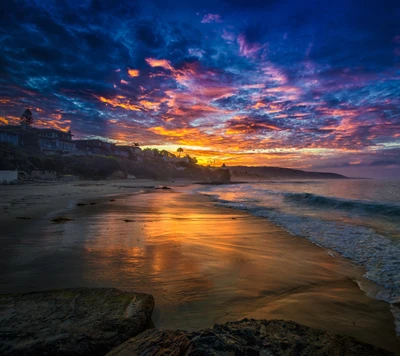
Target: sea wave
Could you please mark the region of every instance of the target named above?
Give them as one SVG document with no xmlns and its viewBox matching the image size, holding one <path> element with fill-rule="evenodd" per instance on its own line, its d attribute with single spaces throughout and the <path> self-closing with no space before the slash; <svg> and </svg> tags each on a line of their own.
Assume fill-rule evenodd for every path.
<svg viewBox="0 0 400 356">
<path fill-rule="evenodd" d="M 400 300 L 400 242 L 396 239 L 390 239 L 379 234 L 371 228 L 335 221 L 330 221 L 312 216 L 302 216 L 288 213 L 270 206 L 265 206 L 255 205 L 246 201 L 236 201 L 225 199 L 221 199 L 219 194 L 213 192 L 209 197 L 217 203 L 217 205 L 246 211 L 253 215 L 265 218 L 288 231 L 294 235 L 305 238 L 318 245 L 337 252 L 366 268 L 366 277 L 387 289 L 390 295 L 386 301 L 391 302 L 396 302 Z"/>
<path fill-rule="evenodd" d="M 397 333 L 400 337 L 400 239 L 383 236 L 370 227 L 353 224 L 339 220 L 325 220 L 326 214 L 310 215 L 305 215 L 303 209 L 294 209 L 289 207 L 294 205 L 302 207 L 306 205 L 316 211 L 331 209 L 337 211 L 367 215 L 367 219 L 378 216 L 393 217 L 395 221 L 400 214 L 400 205 L 394 203 L 372 202 L 364 200 L 354 200 L 324 196 L 308 193 L 299 193 L 275 190 L 263 189 L 255 185 L 244 185 L 240 187 L 229 187 L 222 189 L 214 187 L 200 191 L 210 197 L 217 205 L 246 211 L 252 215 L 265 218 L 296 236 L 303 237 L 320 246 L 339 253 L 365 268 L 365 277 L 385 288 L 385 291 L 374 297 L 392 304 L 392 310 L 395 320 Z"/>
<path fill-rule="evenodd" d="M 351 200 L 339 198 L 317 195 L 310 193 L 293 193 L 287 192 L 283 193 L 285 201 L 310 205 L 319 206 L 326 208 L 338 209 L 358 212 L 359 213 L 377 214 L 395 217 L 400 217 L 400 205 L 393 203 L 373 202 L 357 200 Z"/>
</svg>

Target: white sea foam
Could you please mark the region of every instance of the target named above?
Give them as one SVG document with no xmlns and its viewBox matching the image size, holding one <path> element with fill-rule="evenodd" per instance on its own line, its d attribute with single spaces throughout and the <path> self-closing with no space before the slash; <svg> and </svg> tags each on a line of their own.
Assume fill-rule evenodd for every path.
<svg viewBox="0 0 400 356">
<path fill-rule="evenodd" d="M 400 244 L 390 239 L 379 235 L 369 228 L 323 220 L 315 218 L 282 213 L 271 208 L 254 207 L 244 203 L 226 202 L 218 202 L 224 206 L 248 211 L 254 215 L 266 218 L 285 229 L 294 235 L 304 237 L 316 244 L 338 252 L 343 256 L 350 259 L 366 268 L 366 277 L 390 290 L 394 300 L 400 297 Z"/>
<path fill-rule="evenodd" d="M 390 303 L 400 302 L 400 239 L 389 235 L 382 235 L 366 224 L 362 225 L 349 223 L 349 220 L 339 219 L 345 214 L 363 214 L 365 223 L 369 219 L 385 219 L 388 215 L 391 219 L 399 213 L 400 205 L 396 203 L 353 200 L 345 199 L 338 197 L 322 197 L 314 194 L 266 189 L 257 185 L 245 185 L 241 186 L 212 187 L 204 190 L 218 205 L 247 211 L 253 215 L 266 218 L 294 235 L 306 238 L 316 244 L 336 252 L 362 266 L 366 269 L 365 277 L 385 288 L 387 292 L 374 296 Z M 399 303 L 391 307 L 396 320 L 397 330 L 400 335 L 400 320 Z M 342 211 L 338 218 L 327 219 L 327 211 Z M 302 203 L 300 207 L 296 206 L 298 202 Z"/>
</svg>

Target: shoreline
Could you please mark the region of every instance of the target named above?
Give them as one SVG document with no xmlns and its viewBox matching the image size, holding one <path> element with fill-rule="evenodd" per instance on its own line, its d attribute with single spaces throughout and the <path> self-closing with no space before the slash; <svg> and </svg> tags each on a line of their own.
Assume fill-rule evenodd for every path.
<svg viewBox="0 0 400 356">
<path fill-rule="evenodd" d="M 1 198 L 0 205 L 0 225 L 6 227 L 14 220 L 18 218 L 27 218 L 19 220 L 29 220 L 33 221 L 42 219 L 55 213 L 60 212 L 73 207 L 73 203 L 84 199 L 92 200 L 133 193 L 146 188 L 166 185 L 173 186 L 177 186 L 190 184 L 191 182 L 187 180 L 165 181 L 159 181 L 147 179 L 137 179 L 135 180 L 108 180 L 90 181 L 86 180 L 70 182 L 38 182 L 20 185 L 0 185 L 0 194 Z"/>
<path fill-rule="evenodd" d="M 86 198 L 78 190 L 58 201 L 58 207 L 68 201 L 77 202 L 87 199 L 98 202 L 95 206 L 79 208 L 73 203 L 67 210 L 76 220 L 62 224 L 49 224 L 43 220 L 18 221 L 20 232 L 24 232 L 31 223 L 50 235 L 61 234 L 64 240 L 84 229 L 89 236 L 81 269 L 86 266 L 88 257 L 93 268 L 85 267 L 81 283 L 89 283 L 89 287 L 103 286 L 105 280 L 124 291 L 128 288 L 155 295 L 156 309 L 153 315 L 156 325 L 171 328 L 180 324 L 183 316 L 197 320 L 204 312 L 203 307 L 213 308 L 209 324 L 235 320 L 241 317 L 275 319 L 283 315 L 291 315 L 290 319 L 312 327 L 319 327 L 330 332 L 342 333 L 340 324 L 347 326 L 346 334 L 371 343 L 400 352 L 395 339 L 393 317 L 391 326 L 375 332 L 380 335 L 385 333 L 386 342 L 380 341 L 377 335 L 374 342 L 366 339 L 369 330 L 373 331 L 373 322 L 387 323 L 392 316 L 386 303 L 370 299 L 362 292 L 355 281 L 362 276 L 361 268 L 338 256 L 333 259 L 326 250 L 300 237 L 293 236 L 269 222 L 246 213 L 216 206 L 205 196 L 198 193 L 188 195 L 187 188 L 180 188 L 169 191 L 148 191 L 144 194 L 134 196 L 145 184 L 179 186 L 191 182 L 120 181 L 107 184 L 124 187 L 110 189 L 112 195 L 121 197 L 114 203 L 108 203 L 110 194 L 100 196 L 95 184 Z M 109 238 L 100 237 L 107 229 L 111 230 L 107 235 L 121 240 L 116 248 L 130 250 L 129 254 L 115 250 Z M 352 303 L 357 312 L 357 325 L 348 320 L 345 311 Z M 187 288 L 201 296 L 179 289 L 187 277 L 192 279 Z M 332 307 L 336 308 L 330 319 L 323 321 L 319 315 L 329 315 L 328 310 Z M 64 281 L 63 287 L 75 286 L 79 279 Z M 197 330 L 196 321 L 191 328 L 191 320 L 186 320 L 186 329 Z M 385 317 L 379 321 L 380 315 L 375 318 L 369 315 L 374 309 L 377 314 L 384 313 Z M 182 304 L 174 304 L 174 298 L 183 293 Z M 207 296 L 203 289 L 219 294 L 215 298 Z M 72 247 L 81 241 L 75 237 L 68 245 Z M 299 282 L 291 275 L 297 273 L 305 281 Z M 44 202 L 35 214 L 50 206 Z M 302 268 L 311 276 L 303 276 L 297 268 Z M 228 269 L 222 279 L 219 269 Z M 223 306 L 229 309 L 222 314 L 218 309 Z M 113 274 L 109 267 L 118 269 L 119 274 Z M 145 279 L 150 277 L 151 284 L 146 286 Z M 102 265 L 106 258 L 112 265 Z M 199 297 L 206 298 L 203 303 L 198 301 Z M 276 278 L 275 273 L 281 273 L 281 278 Z M 307 316 L 313 310 L 318 314 Z M 280 270 L 284 265 L 288 271 Z M 260 288 L 260 283 L 266 283 L 264 287 Z M 110 222 L 103 221 L 105 216 Z M 217 232 L 212 234 L 211 227 Z M 55 279 L 52 283 L 61 283 Z M 102 275 L 107 271 L 109 276 Z"/>
</svg>

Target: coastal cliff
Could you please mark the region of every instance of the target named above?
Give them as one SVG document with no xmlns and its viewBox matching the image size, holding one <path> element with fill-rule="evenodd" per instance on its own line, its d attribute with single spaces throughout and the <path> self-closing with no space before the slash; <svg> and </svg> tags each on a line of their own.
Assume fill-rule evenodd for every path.
<svg viewBox="0 0 400 356">
<path fill-rule="evenodd" d="M 233 166 L 229 168 L 233 178 L 240 179 L 307 179 L 345 179 L 348 177 L 338 174 L 334 173 L 316 172 L 311 172 L 295 169 L 277 167 L 267 166 Z"/>
</svg>

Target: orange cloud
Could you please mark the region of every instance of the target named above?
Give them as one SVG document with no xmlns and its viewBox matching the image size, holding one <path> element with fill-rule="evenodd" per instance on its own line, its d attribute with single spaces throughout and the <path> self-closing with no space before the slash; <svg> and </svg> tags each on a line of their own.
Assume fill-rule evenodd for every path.
<svg viewBox="0 0 400 356">
<path fill-rule="evenodd" d="M 139 70 L 133 69 L 128 69 L 128 73 L 130 77 L 138 77 L 140 73 Z"/>
<path fill-rule="evenodd" d="M 162 126 L 156 126 L 158 127 L 149 128 L 149 131 L 153 132 L 160 135 L 171 137 L 184 137 L 190 134 L 194 134 L 198 133 L 198 129 L 194 128 L 190 128 L 172 129 L 174 130 L 167 129 Z"/>
<path fill-rule="evenodd" d="M 123 102 L 117 99 L 121 99 L 125 97 L 120 96 L 115 99 L 108 99 L 104 97 L 101 96 L 99 97 L 96 96 L 99 100 L 114 107 L 119 107 L 123 108 L 127 110 L 134 111 L 141 111 L 141 108 L 136 105 L 132 104 L 130 104 L 128 100 L 127 100 Z"/>
<path fill-rule="evenodd" d="M 173 71 L 174 69 L 168 60 L 162 59 L 147 58 L 146 61 L 151 67 L 161 67 L 165 69 Z"/>
<path fill-rule="evenodd" d="M 267 104 L 265 104 L 261 102 L 258 102 L 251 107 L 255 109 L 259 109 L 267 106 L 265 105 Z"/>
<path fill-rule="evenodd" d="M 2 123 L 6 125 L 15 125 L 19 124 L 20 120 L 20 118 L 12 116 L 8 116 L 4 117 L 0 117 L 0 123 Z"/>
<path fill-rule="evenodd" d="M 158 103 L 145 100 L 141 100 L 139 103 L 145 108 L 151 110 L 159 110 L 159 105 Z"/>
</svg>

